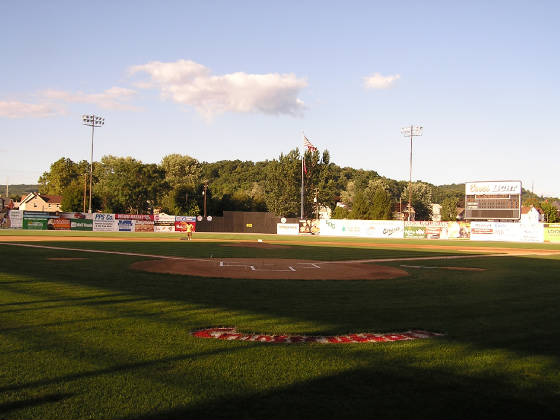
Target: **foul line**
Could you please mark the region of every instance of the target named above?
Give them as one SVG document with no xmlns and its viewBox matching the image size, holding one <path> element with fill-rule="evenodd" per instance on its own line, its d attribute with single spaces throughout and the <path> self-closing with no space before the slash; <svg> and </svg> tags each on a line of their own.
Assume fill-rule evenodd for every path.
<svg viewBox="0 0 560 420">
<path fill-rule="evenodd" d="M 484 258 L 489 257 L 505 257 L 510 256 L 533 255 L 529 251 L 528 253 L 511 255 L 506 253 L 492 254 L 455 255 L 447 256 L 434 256 L 414 257 L 392 258 L 382 258 L 354 260 L 332 261 L 321 261 L 317 263 L 322 264 L 362 263 L 396 262 L 403 261 L 431 260 L 454 259 Z M 175 260 L 198 261 L 207 261 L 211 258 L 193 258 L 170 256 L 128 252 L 100 250 L 81 249 L 62 247 L 5 242 L 0 242 L 0 245 L 4 245 L 34 248 L 48 249 L 90 253 L 109 254 L 130 256 L 154 258 Z M 309 264 L 314 267 L 319 268 L 316 263 L 299 263 L 297 264 Z M 296 271 L 291 266 L 291 271 Z"/>
<path fill-rule="evenodd" d="M 43 245 L 37 245 L 14 243 L 10 243 L 0 242 L 0 245 L 7 245 L 24 247 L 35 248 L 72 251 L 90 253 L 111 254 L 130 256 L 137 256 L 155 258 L 181 260 L 201 261 L 205 261 L 207 259 L 197 258 L 190 258 L 170 256 L 159 255 L 138 253 L 127 252 L 113 251 L 99 250 L 85 249 L 81 249 L 62 247 L 47 246 Z"/>
</svg>

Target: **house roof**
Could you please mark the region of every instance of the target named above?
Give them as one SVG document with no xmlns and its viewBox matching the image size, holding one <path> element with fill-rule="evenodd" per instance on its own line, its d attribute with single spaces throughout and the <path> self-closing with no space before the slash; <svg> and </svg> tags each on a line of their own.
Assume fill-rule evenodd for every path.
<svg viewBox="0 0 560 420">
<path fill-rule="evenodd" d="M 539 214 L 543 214 L 542 210 L 533 206 L 522 206 L 521 209 L 521 214 L 527 214 L 534 208 Z"/>
<path fill-rule="evenodd" d="M 54 204 L 60 204 L 62 201 L 62 196 L 56 195 L 42 195 L 39 193 L 29 193 L 26 197 L 21 200 L 20 205 L 25 203 L 37 197 L 41 198 L 44 202 Z"/>
<path fill-rule="evenodd" d="M 60 204 L 62 200 L 62 196 L 56 195 L 40 195 L 41 198 L 45 201 L 49 203 L 56 204 Z"/>
</svg>

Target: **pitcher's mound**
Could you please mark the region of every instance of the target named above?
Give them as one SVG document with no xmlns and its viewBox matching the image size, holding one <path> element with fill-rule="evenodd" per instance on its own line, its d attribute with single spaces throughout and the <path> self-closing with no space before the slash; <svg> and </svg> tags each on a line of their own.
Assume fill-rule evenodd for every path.
<svg viewBox="0 0 560 420">
<path fill-rule="evenodd" d="M 406 271 L 393 267 L 363 263 L 343 262 L 332 262 L 286 259 L 265 259 L 235 258 L 233 259 L 202 259 L 198 260 L 180 259 L 162 259 L 137 262 L 131 265 L 131 268 L 142 271 L 220 278 L 267 279 L 322 280 L 365 280 L 388 279 L 400 277 L 409 275 Z"/>
</svg>

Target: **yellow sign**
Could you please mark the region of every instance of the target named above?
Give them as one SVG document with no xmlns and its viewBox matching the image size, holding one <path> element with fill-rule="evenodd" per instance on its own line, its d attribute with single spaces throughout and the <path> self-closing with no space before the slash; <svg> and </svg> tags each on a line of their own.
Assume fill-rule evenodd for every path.
<svg viewBox="0 0 560 420">
<path fill-rule="evenodd" d="M 547 242 L 560 242 L 560 223 L 551 223 L 549 224 L 545 224 L 544 227 L 544 241 Z"/>
<path fill-rule="evenodd" d="M 246 224 L 247 229 L 248 228 L 252 228 L 254 226 L 251 224 Z"/>
</svg>

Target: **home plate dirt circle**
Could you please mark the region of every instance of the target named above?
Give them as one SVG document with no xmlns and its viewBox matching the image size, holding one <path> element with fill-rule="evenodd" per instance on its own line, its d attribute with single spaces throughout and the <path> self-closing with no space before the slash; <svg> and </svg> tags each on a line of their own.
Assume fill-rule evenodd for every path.
<svg viewBox="0 0 560 420">
<path fill-rule="evenodd" d="M 290 259 L 220 258 L 222 259 L 161 259 L 137 262 L 131 265 L 132 269 L 149 272 L 187 275 L 217 278 L 310 280 L 366 280 L 389 279 L 408 276 L 407 272 L 398 268 L 374 264 L 350 262 L 332 262 Z"/>
</svg>

